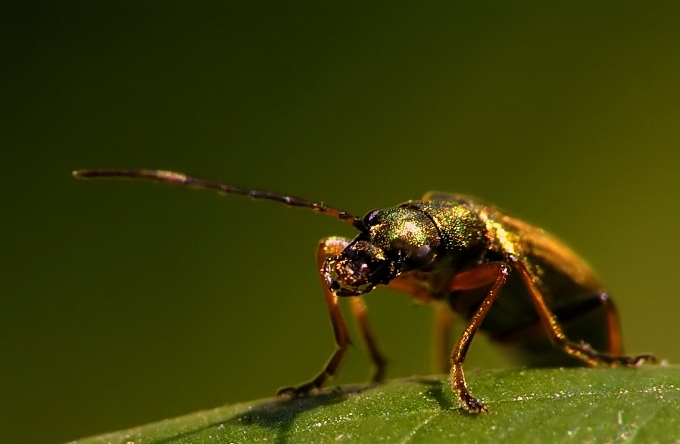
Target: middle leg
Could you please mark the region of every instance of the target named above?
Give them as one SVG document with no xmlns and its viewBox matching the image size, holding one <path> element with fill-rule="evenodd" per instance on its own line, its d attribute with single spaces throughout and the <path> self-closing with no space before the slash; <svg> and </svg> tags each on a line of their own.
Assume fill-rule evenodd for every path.
<svg viewBox="0 0 680 444">
<path fill-rule="evenodd" d="M 466 383 L 463 368 L 463 364 L 472 340 L 497 297 L 499 292 L 505 283 L 510 270 L 506 262 L 491 262 L 463 272 L 454 277 L 449 290 L 468 290 L 485 286 L 494 283 L 484 299 L 470 319 L 465 329 L 453 349 L 451 355 L 451 370 L 450 374 L 452 390 L 458 394 L 459 401 L 465 411 L 475 413 L 487 410 L 483 403 L 471 395 Z"/>
</svg>

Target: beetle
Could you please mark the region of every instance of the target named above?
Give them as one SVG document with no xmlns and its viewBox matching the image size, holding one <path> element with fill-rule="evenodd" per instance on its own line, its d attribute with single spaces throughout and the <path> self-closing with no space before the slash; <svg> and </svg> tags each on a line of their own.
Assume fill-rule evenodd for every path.
<svg viewBox="0 0 680 444">
<path fill-rule="evenodd" d="M 652 355 L 624 356 L 616 307 L 587 263 L 553 236 L 494 207 L 467 196 L 435 192 L 427 193 L 422 200 L 409 201 L 391 208 L 370 211 L 361 218 L 318 202 L 257 189 L 245 189 L 164 170 L 123 170 L 99 169 L 73 171 L 75 178 L 126 178 L 172 183 L 311 209 L 352 224 L 359 232 L 353 239 L 330 237 L 321 240 L 317 248 L 316 257 L 326 303 L 332 323 L 336 347 L 321 371 L 310 382 L 279 390 L 279 396 L 295 397 L 320 389 L 337 371 L 350 342 L 346 324 L 339 306 L 340 298 L 349 298 L 351 310 L 374 366 L 372 382 L 380 382 L 385 376 L 386 360 L 370 328 L 363 296 L 381 285 L 434 305 L 436 331 L 435 340 L 439 370 L 450 372 L 450 385 L 464 410 L 473 413 L 487 411 L 485 405 L 471 394 L 466 383 L 463 366 L 469 346 L 479 329 L 487 334 L 492 342 L 503 346 L 524 364 L 535 366 L 603 365 L 632 367 L 655 360 Z M 454 312 L 468 322 L 452 350 L 446 345 Z"/>
</svg>

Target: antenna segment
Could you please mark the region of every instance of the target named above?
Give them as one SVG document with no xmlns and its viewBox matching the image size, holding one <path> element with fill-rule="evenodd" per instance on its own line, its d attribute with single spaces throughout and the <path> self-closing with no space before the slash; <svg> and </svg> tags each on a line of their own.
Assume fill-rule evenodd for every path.
<svg viewBox="0 0 680 444">
<path fill-rule="evenodd" d="M 94 169 L 92 170 L 81 170 L 73 171 L 73 176 L 79 179 L 95 179 L 104 178 L 146 180 L 184 185 L 199 189 L 212 190 L 222 194 L 230 194 L 250 197 L 254 199 L 275 201 L 289 206 L 307 208 L 319 213 L 327 214 L 338 219 L 348 222 L 361 231 L 366 231 L 363 221 L 347 212 L 327 206 L 321 202 L 316 202 L 263 190 L 240 188 L 233 186 L 189 176 L 176 172 L 160 170 L 127 170 L 105 169 Z"/>
</svg>

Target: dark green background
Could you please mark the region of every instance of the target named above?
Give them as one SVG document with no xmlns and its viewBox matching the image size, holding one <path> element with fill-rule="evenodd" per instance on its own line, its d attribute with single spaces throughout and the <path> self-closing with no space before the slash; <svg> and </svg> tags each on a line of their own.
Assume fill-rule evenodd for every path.
<svg viewBox="0 0 680 444">
<path fill-rule="evenodd" d="M 272 189 L 324 201 L 356 213 L 417 198 L 430 189 L 477 195 L 559 235 L 590 261 L 608 283 L 621 311 L 627 349 L 633 353 L 652 351 L 677 363 L 680 243 L 680 8 L 677 3 L 584 2 L 487 3 L 462 2 L 409 6 L 351 3 L 226 5 L 219 2 L 198 5 L 78 2 L 41 6 L 4 2 L 0 9 L 0 144 L 1 150 L 0 345 L 0 442 L 43 443 L 64 441 L 274 393 L 278 387 L 302 381 L 318 370 L 332 349 L 332 336 L 315 270 L 314 251 L 318 239 L 331 235 L 352 236 L 351 226 L 308 212 L 182 189 L 129 182 L 80 183 L 69 176 L 72 169 L 98 167 L 174 169 L 242 185 Z M 430 310 L 383 290 L 368 299 L 376 329 L 391 358 L 390 376 L 430 373 Z M 350 352 L 338 382 L 360 381 L 367 375 L 366 358 L 356 348 Z M 467 368 L 501 366 L 503 361 L 476 341 Z"/>
</svg>

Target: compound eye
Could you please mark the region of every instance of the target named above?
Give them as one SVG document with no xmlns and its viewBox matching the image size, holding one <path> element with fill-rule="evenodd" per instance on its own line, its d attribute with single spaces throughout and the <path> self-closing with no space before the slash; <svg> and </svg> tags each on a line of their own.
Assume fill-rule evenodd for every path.
<svg viewBox="0 0 680 444">
<path fill-rule="evenodd" d="M 429 246 L 431 245 L 422 245 L 418 248 L 414 247 L 411 251 L 409 257 L 410 261 L 416 266 L 424 266 L 429 264 L 433 262 L 436 256 L 436 251 Z"/>
<path fill-rule="evenodd" d="M 381 213 L 381 211 L 376 209 L 377 210 L 372 210 L 367 213 L 363 218 L 363 222 L 368 226 L 372 226 L 376 219 Z"/>
</svg>

